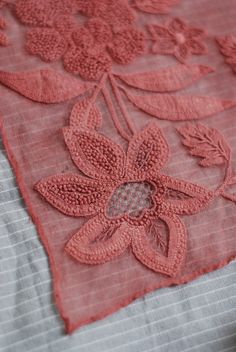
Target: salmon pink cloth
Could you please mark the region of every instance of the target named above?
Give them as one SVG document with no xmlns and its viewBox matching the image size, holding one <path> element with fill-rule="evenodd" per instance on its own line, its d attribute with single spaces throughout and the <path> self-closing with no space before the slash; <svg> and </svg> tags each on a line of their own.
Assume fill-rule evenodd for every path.
<svg viewBox="0 0 236 352">
<path fill-rule="evenodd" d="M 235 87 L 236 83 L 236 5 L 234 0 L 221 1 L 155 0 L 19 0 L 14 2 L 0 1 L 0 99 L 2 139 L 23 197 L 47 252 L 51 268 L 55 302 L 65 323 L 66 331 L 70 333 L 79 327 L 102 318 L 155 289 L 188 282 L 203 274 L 224 266 L 236 257 L 236 236 L 233 230 L 236 222 L 235 207 L 236 161 L 235 157 L 236 103 Z"/>
</svg>

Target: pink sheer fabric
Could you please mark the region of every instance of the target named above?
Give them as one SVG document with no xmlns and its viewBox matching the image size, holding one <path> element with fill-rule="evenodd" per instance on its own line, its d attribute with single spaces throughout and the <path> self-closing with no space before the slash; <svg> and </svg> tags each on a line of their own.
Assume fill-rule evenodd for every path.
<svg viewBox="0 0 236 352">
<path fill-rule="evenodd" d="M 12 46 L 0 49 L 1 129 L 3 141 L 15 172 L 20 189 L 49 256 L 53 279 L 55 300 L 68 332 L 110 314 L 146 293 L 158 288 L 187 282 L 205 273 L 221 267 L 236 257 L 235 224 L 235 150 L 236 146 L 234 117 L 236 104 L 234 67 L 236 55 L 234 35 L 236 8 L 234 0 L 220 1 L 199 0 L 198 2 L 165 0 L 123 1 L 102 0 L 98 1 L 73 0 L 49 1 L 19 0 L 1 10 L 8 25 L 8 36 Z"/>
</svg>

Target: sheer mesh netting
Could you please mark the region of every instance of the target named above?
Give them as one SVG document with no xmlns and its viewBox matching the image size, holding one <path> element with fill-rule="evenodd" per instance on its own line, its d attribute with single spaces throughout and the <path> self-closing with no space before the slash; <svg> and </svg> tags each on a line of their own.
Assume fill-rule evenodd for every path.
<svg viewBox="0 0 236 352">
<path fill-rule="evenodd" d="M 14 3 L 0 1 L 1 16 L 8 25 L 0 34 L 0 39 L 7 37 L 10 46 L 0 48 L 0 93 L 1 127 L 4 144 L 13 167 L 24 199 L 50 259 L 55 301 L 65 323 L 67 332 L 106 316 L 148 292 L 158 288 L 184 283 L 225 265 L 236 256 L 235 230 L 236 226 L 235 208 L 236 160 L 235 118 L 236 16 L 235 0 L 162 1 L 140 0 L 61 0 L 53 1 L 19 0 Z"/>
</svg>

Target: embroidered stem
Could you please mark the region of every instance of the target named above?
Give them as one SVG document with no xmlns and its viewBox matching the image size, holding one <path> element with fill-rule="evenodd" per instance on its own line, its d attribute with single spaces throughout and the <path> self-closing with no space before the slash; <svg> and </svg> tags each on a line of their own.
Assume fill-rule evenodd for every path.
<svg viewBox="0 0 236 352">
<path fill-rule="evenodd" d="M 112 119 L 116 128 L 120 134 L 125 140 L 130 141 L 131 137 L 126 132 L 121 125 L 119 121 L 119 119 L 115 110 L 109 93 L 106 87 L 105 86 L 102 88 L 102 92 L 109 110 L 111 114 Z"/>
<path fill-rule="evenodd" d="M 93 94 L 91 98 L 91 103 L 94 103 L 96 100 L 101 91 L 101 90 L 105 85 L 108 75 L 107 73 L 104 73 L 99 83 L 97 84 Z"/>
<path fill-rule="evenodd" d="M 215 196 L 222 195 L 223 195 L 224 192 L 223 192 L 228 185 L 232 176 L 231 158 L 231 156 L 229 156 L 229 157 L 225 173 L 225 177 L 223 182 L 215 191 Z"/>
<path fill-rule="evenodd" d="M 100 81 L 96 86 L 96 87 L 93 92 L 92 97 L 88 100 L 88 104 L 85 112 L 84 115 L 85 124 L 87 124 L 88 119 L 91 107 L 93 106 L 97 99 L 103 87 L 104 87 L 108 76 L 107 73 L 104 73 Z"/>
<path fill-rule="evenodd" d="M 136 129 L 134 124 L 132 120 L 130 119 L 129 114 L 126 108 L 119 90 L 115 79 L 113 75 L 114 74 L 109 74 L 111 85 L 113 89 L 114 94 L 116 98 L 121 111 L 128 126 L 132 134 L 134 134 L 136 133 Z"/>
</svg>

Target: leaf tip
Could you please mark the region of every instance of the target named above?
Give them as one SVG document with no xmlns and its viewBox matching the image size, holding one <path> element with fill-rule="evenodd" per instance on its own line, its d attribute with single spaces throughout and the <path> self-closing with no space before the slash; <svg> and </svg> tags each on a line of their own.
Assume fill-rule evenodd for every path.
<svg viewBox="0 0 236 352">
<path fill-rule="evenodd" d="M 226 109 L 231 108 L 236 106 L 236 101 L 228 100 L 224 100 L 223 99 L 222 104 L 225 110 Z"/>
<path fill-rule="evenodd" d="M 201 75 L 202 74 L 206 74 L 210 73 L 215 72 L 215 68 L 208 66 L 204 65 L 200 65 L 199 67 Z"/>
<path fill-rule="evenodd" d="M 38 181 L 35 185 L 34 183 L 33 189 L 42 195 L 44 195 L 45 185 L 43 181 L 44 180 L 42 180 Z"/>
</svg>

